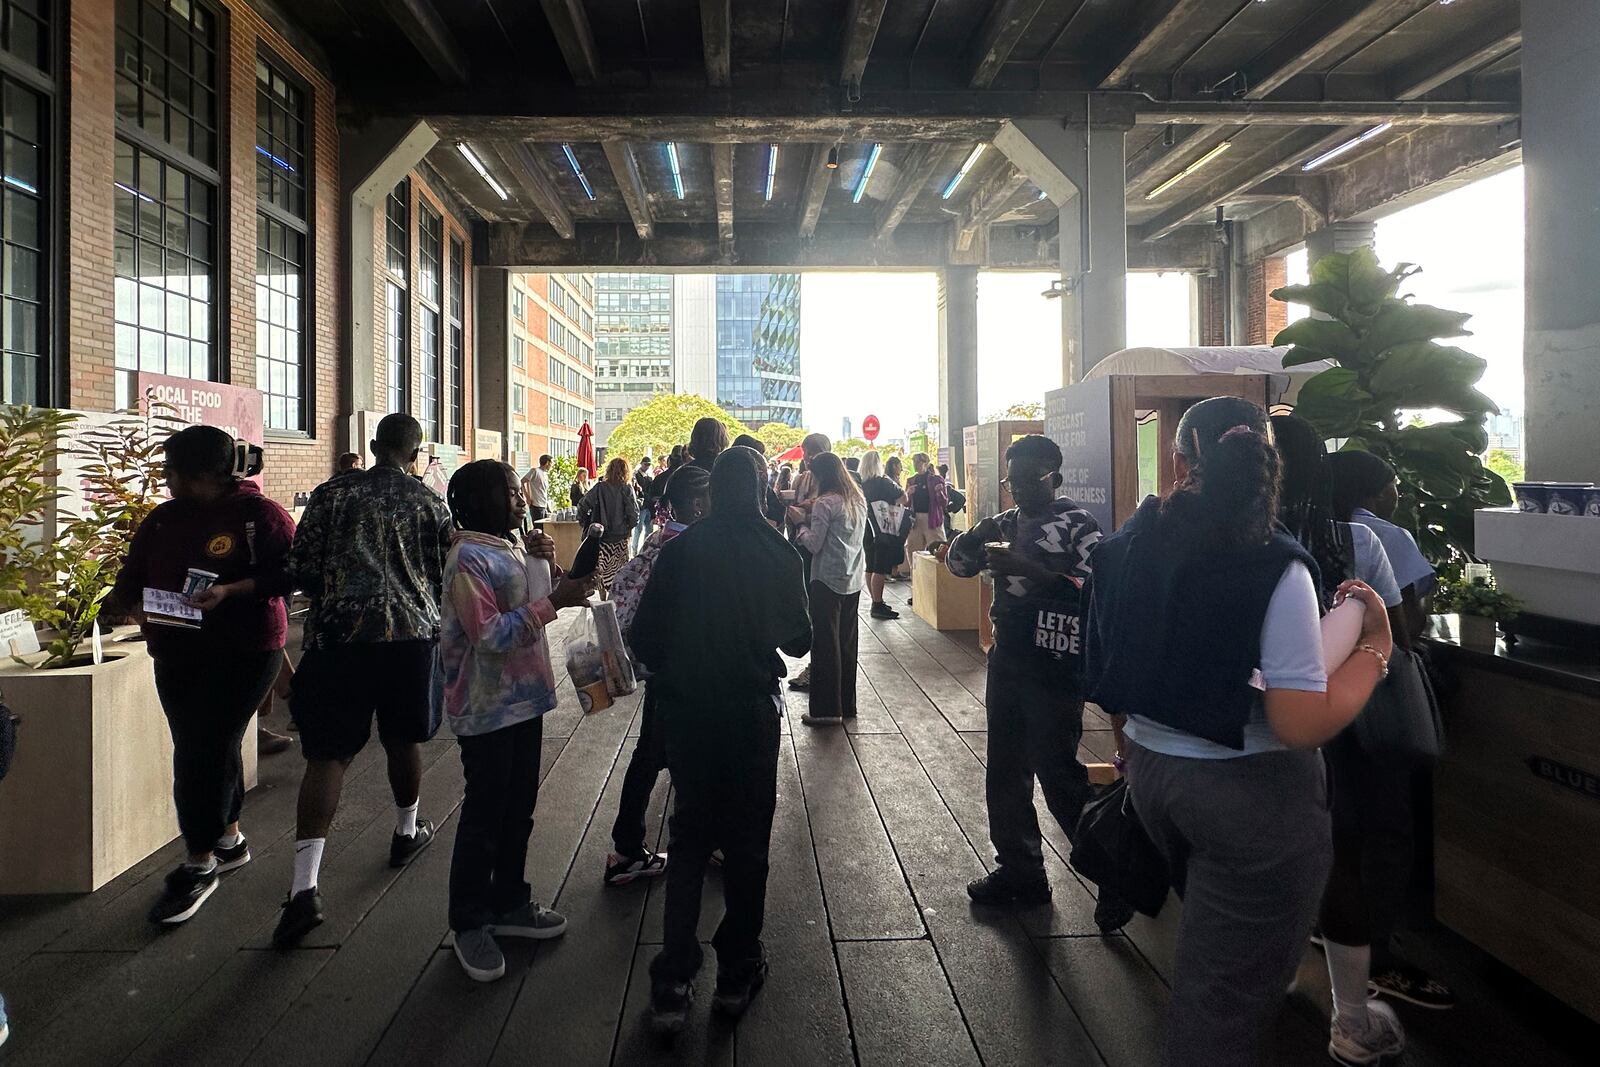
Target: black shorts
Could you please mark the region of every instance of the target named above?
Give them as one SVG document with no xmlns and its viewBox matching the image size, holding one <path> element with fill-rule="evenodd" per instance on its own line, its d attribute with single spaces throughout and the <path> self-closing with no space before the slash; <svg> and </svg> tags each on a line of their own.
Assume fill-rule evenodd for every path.
<svg viewBox="0 0 1600 1067">
<path fill-rule="evenodd" d="M 300 732 L 303 753 L 308 760 L 349 760 L 359 753 L 368 741 L 374 715 L 377 719 L 379 735 L 384 744 L 421 743 L 432 738 L 439 726 L 431 693 L 436 644 L 430 640 L 347 644 L 304 651 L 293 678 L 290 697 L 290 712 Z"/>
</svg>

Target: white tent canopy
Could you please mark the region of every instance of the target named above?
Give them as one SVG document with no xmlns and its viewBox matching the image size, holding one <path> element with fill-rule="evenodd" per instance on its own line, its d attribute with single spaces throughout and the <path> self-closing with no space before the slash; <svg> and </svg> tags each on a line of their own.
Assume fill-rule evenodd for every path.
<svg viewBox="0 0 1600 1067">
<path fill-rule="evenodd" d="M 1274 403 L 1290 403 L 1300 384 L 1313 375 L 1334 365 L 1328 361 L 1320 361 L 1285 371 L 1282 361 L 1289 347 L 1258 346 L 1158 347 L 1139 347 L 1120 350 L 1095 363 L 1085 374 L 1086 380 L 1122 375 L 1268 374 L 1272 379 L 1271 395 Z"/>
</svg>

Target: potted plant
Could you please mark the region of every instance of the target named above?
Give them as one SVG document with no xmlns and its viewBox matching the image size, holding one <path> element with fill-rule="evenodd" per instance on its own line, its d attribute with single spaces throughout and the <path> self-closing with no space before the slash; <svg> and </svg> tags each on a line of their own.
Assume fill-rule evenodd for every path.
<svg viewBox="0 0 1600 1067">
<path fill-rule="evenodd" d="M 1476 577 L 1472 579 L 1441 583 L 1435 597 L 1436 610 L 1447 613 L 1456 613 L 1459 618 L 1459 638 L 1462 647 L 1492 652 L 1497 638 L 1498 624 L 1514 618 L 1520 611 L 1520 604 L 1512 597 L 1496 588 L 1491 579 Z"/>
<path fill-rule="evenodd" d="M 1343 439 L 1345 449 L 1369 450 L 1387 460 L 1398 473 L 1400 500 L 1393 520 L 1413 533 L 1423 553 L 1438 566 L 1472 557 L 1475 510 L 1512 504 L 1513 497 L 1504 479 L 1481 462 L 1488 445 L 1486 419 L 1500 409 L 1475 386 L 1486 370 L 1485 360 L 1436 339 L 1468 335 L 1465 324 L 1471 315 L 1415 303 L 1398 294 L 1402 284 L 1420 268 L 1403 263 L 1391 270 L 1381 268 L 1371 248 L 1324 256 L 1312 265 L 1309 284 L 1276 289 L 1273 298 L 1305 304 L 1326 317 L 1297 320 L 1278 334 L 1273 343 L 1292 346 L 1283 361 L 1286 369 L 1328 359 L 1336 365 L 1311 377 L 1300 389 L 1294 411 L 1314 424 L 1325 439 Z M 1425 411 L 1443 411 L 1454 418 L 1430 423 L 1416 416 Z"/>
</svg>

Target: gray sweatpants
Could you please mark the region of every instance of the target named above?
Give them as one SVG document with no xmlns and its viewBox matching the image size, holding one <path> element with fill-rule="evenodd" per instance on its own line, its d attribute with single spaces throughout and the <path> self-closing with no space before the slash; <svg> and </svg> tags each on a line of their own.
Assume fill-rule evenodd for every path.
<svg viewBox="0 0 1600 1067">
<path fill-rule="evenodd" d="M 1127 774 L 1135 808 L 1154 844 L 1168 860 L 1182 901 L 1165 1054 L 1167 1067 L 1245 1067 L 1264 1062 L 1264 1043 L 1304 949 L 1331 865 L 1331 827 L 1324 762 L 1318 751 L 1282 751 L 1218 760 L 1172 757 L 1134 745 L 1129 746 Z"/>
</svg>

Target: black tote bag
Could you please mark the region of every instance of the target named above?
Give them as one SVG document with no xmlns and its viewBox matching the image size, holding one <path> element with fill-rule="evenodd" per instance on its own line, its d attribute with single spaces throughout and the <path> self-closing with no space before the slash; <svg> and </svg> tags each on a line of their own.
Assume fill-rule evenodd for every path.
<svg viewBox="0 0 1600 1067">
<path fill-rule="evenodd" d="M 1147 916 L 1156 917 L 1166 901 L 1171 884 L 1167 864 L 1144 830 L 1133 807 L 1125 778 L 1114 782 L 1086 805 L 1079 822 L 1069 862 L 1072 868 L 1104 890 L 1110 890 Z"/>
<path fill-rule="evenodd" d="M 1443 730 L 1438 701 L 1421 659 L 1415 651 L 1395 647 L 1390 660 L 1388 676 L 1380 683 L 1354 723 L 1356 736 L 1363 750 L 1375 757 L 1414 764 L 1427 764 L 1439 759 L 1443 745 Z"/>
</svg>

